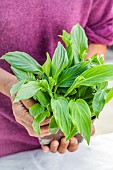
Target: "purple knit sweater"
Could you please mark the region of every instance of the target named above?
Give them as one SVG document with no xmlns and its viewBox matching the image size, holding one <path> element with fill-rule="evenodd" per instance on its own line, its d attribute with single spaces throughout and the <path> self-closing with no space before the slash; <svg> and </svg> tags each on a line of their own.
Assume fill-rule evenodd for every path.
<svg viewBox="0 0 113 170">
<path fill-rule="evenodd" d="M 10 51 L 23 51 L 28 53 L 40 63 L 42 64 L 45 60 L 45 54 L 47 51 L 52 55 L 57 43 L 60 39 L 57 35 L 61 34 L 62 30 L 65 29 L 70 32 L 71 29 L 74 24 L 79 23 L 84 27 L 90 43 L 98 43 L 110 45 L 113 43 L 113 15 L 111 11 L 112 5 L 112 0 L 64 0 L 25 0 L 0 0 L 0 57 L 4 54 Z M 39 148 L 40 146 L 37 138 L 30 137 L 25 129 L 15 121 L 14 117 L 12 113 L 11 104 L 10 99 L 2 94 L 0 94 L 0 156 L 2 156 L 22 151 Z M 0 61 L 0 67 L 1 67 L 9 72 L 11 72 L 9 65 L 4 61 Z"/>
</svg>

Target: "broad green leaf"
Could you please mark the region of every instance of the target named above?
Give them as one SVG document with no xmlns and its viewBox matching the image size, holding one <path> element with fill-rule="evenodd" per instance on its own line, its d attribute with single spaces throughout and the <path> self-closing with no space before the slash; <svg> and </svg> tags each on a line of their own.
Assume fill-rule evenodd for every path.
<svg viewBox="0 0 113 170">
<path fill-rule="evenodd" d="M 59 98 L 56 99 L 58 100 L 52 99 L 51 100 L 51 105 L 53 112 L 53 114 L 57 123 L 58 123 L 59 127 L 66 137 L 70 134 L 71 126 L 71 122 L 69 112 L 68 103 L 67 99 L 63 97 L 59 97 Z"/>
<path fill-rule="evenodd" d="M 77 77 L 82 74 L 85 70 L 89 69 L 90 67 L 89 61 L 85 62 L 83 62 L 79 63 L 72 67 L 70 67 L 68 68 L 63 71 L 62 72 L 59 76 L 58 81 L 57 83 L 59 87 L 70 87 L 74 81 L 76 77 Z"/>
<path fill-rule="evenodd" d="M 113 64 L 106 64 L 104 65 L 96 66 L 92 68 L 91 68 L 88 70 L 84 71 L 81 75 L 82 76 L 86 79 L 82 80 L 81 80 L 80 84 L 83 85 L 90 86 L 97 85 L 97 83 L 101 83 L 106 81 L 113 80 Z"/>
<path fill-rule="evenodd" d="M 52 65 L 51 60 L 49 53 L 46 53 L 47 57 L 47 59 L 43 65 L 42 64 L 42 69 L 47 76 L 49 77 L 51 69 L 51 63 Z"/>
<path fill-rule="evenodd" d="M 74 136 L 78 133 L 78 130 L 76 126 L 74 126 L 68 137 L 67 136 L 66 141 L 68 141 Z"/>
<path fill-rule="evenodd" d="M 49 104 L 50 100 L 50 99 L 47 93 L 45 92 L 41 92 L 43 91 L 39 90 L 34 94 L 36 95 L 33 95 L 33 99 L 40 102 L 41 105 L 45 107 Z M 41 89 L 41 87 L 39 88 Z"/>
<path fill-rule="evenodd" d="M 30 115 L 31 115 L 35 118 L 44 112 L 45 108 L 41 105 L 38 103 L 34 104 L 33 106 L 29 107 L 29 111 Z"/>
<path fill-rule="evenodd" d="M 106 101 L 104 102 L 108 103 L 113 97 L 113 88 L 111 88 L 107 94 Z"/>
<path fill-rule="evenodd" d="M 31 72 L 26 72 L 22 70 L 16 68 L 12 66 L 11 67 L 11 68 L 13 72 L 19 80 L 25 80 L 32 81 L 36 80 L 36 79 L 33 73 Z"/>
<path fill-rule="evenodd" d="M 101 65 L 93 67 L 85 71 L 78 77 L 77 77 L 71 86 L 68 90 L 65 95 L 66 96 L 74 90 L 72 89 L 79 87 L 80 85 L 91 86 L 98 85 L 96 84 L 104 82 L 106 81 L 113 80 L 113 64 L 104 64 L 106 65 Z"/>
<path fill-rule="evenodd" d="M 59 38 L 60 36 L 62 40 L 63 40 L 67 47 L 69 46 L 71 37 L 69 33 L 66 31 L 64 29 L 62 35 L 59 35 Z"/>
<path fill-rule="evenodd" d="M 40 135 L 41 134 L 40 131 L 40 123 L 44 121 L 46 117 L 49 117 L 50 116 L 50 112 L 47 111 L 43 113 L 38 116 L 39 117 L 34 118 L 33 124 L 32 125 L 35 132 Z"/>
<path fill-rule="evenodd" d="M 52 73 L 53 79 L 57 81 L 57 79 L 62 70 L 64 70 L 68 64 L 68 58 L 67 53 L 65 49 L 59 41 L 57 48 L 55 50 L 52 60 Z"/>
<path fill-rule="evenodd" d="M 25 81 L 26 80 L 22 80 L 12 86 L 11 90 L 10 91 L 11 96 L 15 95 L 14 94 L 18 92 L 18 91 L 24 83 Z"/>
<path fill-rule="evenodd" d="M 23 84 L 19 90 L 14 101 L 14 103 L 19 101 L 22 100 L 28 99 L 34 96 L 41 88 L 39 85 L 40 84 L 36 81 L 32 81 L 30 82 L 26 83 L 28 84 Z"/>
<path fill-rule="evenodd" d="M 74 60 L 75 64 L 79 62 L 79 61 L 83 61 L 85 56 L 86 56 L 88 47 L 88 41 L 83 28 L 78 24 L 76 24 L 72 29 L 71 33 L 72 49 L 74 57 Z"/>
<path fill-rule="evenodd" d="M 50 130 L 49 131 L 50 133 L 55 134 L 58 132 L 59 128 L 57 124 L 54 116 L 52 116 L 49 126 Z"/>
<path fill-rule="evenodd" d="M 25 71 L 34 72 L 32 73 L 37 73 L 41 71 L 42 71 L 41 65 L 29 55 L 28 54 L 23 52 L 15 51 L 16 52 L 11 52 L 7 53 L 4 55 L 3 55 L 1 59 L 5 59 L 10 65 L 18 69 Z"/>
<path fill-rule="evenodd" d="M 101 112 L 105 104 L 106 97 L 106 93 L 104 89 L 100 89 L 102 90 L 97 91 L 94 96 L 92 104 L 95 115 L 98 117 L 100 112 Z"/>
<path fill-rule="evenodd" d="M 90 109 L 88 105 L 85 101 L 86 100 L 80 99 L 79 99 L 75 101 L 71 100 L 69 103 L 69 105 L 71 116 L 71 118 L 73 123 L 77 128 L 79 133 L 81 133 L 81 134 L 87 142 L 89 145 L 91 133 L 91 114 Z"/>
</svg>

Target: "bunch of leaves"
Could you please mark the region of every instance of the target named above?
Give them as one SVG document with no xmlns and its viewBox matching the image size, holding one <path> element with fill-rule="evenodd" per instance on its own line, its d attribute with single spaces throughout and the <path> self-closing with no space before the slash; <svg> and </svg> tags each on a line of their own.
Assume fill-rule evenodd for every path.
<svg viewBox="0 0 113 170">
<path fill-rule="evenodd" d="M 36 101 L 36 104 L 29 108 L 30 114 L 34 117 L 33 126 L 34 130 L 40 135 L 40 123 L 47 117 L 51 116 L 50 128 L 50 132 L 54 134 L 61 130 L 66 137 L 67 141 L 76 134 L 80 133 L 89 145 L 91 133 L 91 117 L 96 115 L 97 119 L 105 104 L 110 101 L 113 97 L 113 88 L 109 89 L 108 86 L 108 81 L 113 79 L 113 64 L 104 64 L 104 57 L 102 56 L 100 57 L 96 54 L 89 59 L 85 60 L 88 48 L 87 38 L 83 29 L 78 23 L 71 30 L 70 34 L 63 30 L 63 32 L 60 36 L 65 44 L 66 48 L 59 42 L 54 52 L 52 60 L 47 52 L 47 59 L 42 66 L 29 55 L 23 52 L 16 51 L 7 53 L 8 54 L 3 55 L 1 59 L 5 59 L 11 66 L 12 70 L 18 79 L 18 83 L 14 85 L 11 90 L 11 95 L 17 94 L 14 102 L 27 99 L 32 98 Z"/>
</svg>

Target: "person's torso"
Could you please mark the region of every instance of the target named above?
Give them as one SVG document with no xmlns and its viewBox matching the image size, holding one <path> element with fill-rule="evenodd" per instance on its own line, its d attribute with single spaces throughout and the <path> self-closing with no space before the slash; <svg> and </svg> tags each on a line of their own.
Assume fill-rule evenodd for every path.
<svg viewBox="0 0 113 170">
<path fill-rule="evenodd" d="M 10 51 L 23 51 L 28 53 L 40 63 L 42 64 L 46 58 L 46 52 L 49 52 L 52 57 L 52 55 L 57 43 L 61 39 L 57 35 L 61 34 L 63 29 L 67 30 L 69 32 L 76 23 L 80 23 L 84 28 L 86 24 L 88 19 L 88 18 L 92 5 L 92 0 L 63 0 L 29 0 L 25 1 L 21 0 L 0 0 L 0 58 L 4 54 Z M 0 94 L 0 115 L 5 118 L 14 123 L 11 125 L 15 124 L 16 129 L 16 123 L 12 114 L 11 104 L 8 98 Z M 0 67 L 10 72 L 11 71 L 9 66 L 3 59 L 0 63 Z M 7 125 L 5 126 L 1 126 L 0 131 L 7 130 Z M 17 133 L 21 133 L 20 129 Z"/>
<path fill-rule="evenodd" d="M 92 0 L 71 0 L 73 1 L 67 0 L 31 0 L 24 1 L 22 0 L 3 0 L 5 1 L 0 0 L 0 57 L 4 54 L 9 51 L 24 51 L 32 55 L 32 57 L 36 58 L 40 63 L 43 63 L 45 59 L 45 54 L 47 51 L 52 55 L 55 48 L 57 44 L 57 41 L 61 39 L 57 36 L 61 33 L 64 28 L 65 29 L 70 32 L 70 31 L 72 27 L 76 23 L 80 23 L 83 27 L 86 25 L 91 8 L 92 2 Z"/>
</svg>

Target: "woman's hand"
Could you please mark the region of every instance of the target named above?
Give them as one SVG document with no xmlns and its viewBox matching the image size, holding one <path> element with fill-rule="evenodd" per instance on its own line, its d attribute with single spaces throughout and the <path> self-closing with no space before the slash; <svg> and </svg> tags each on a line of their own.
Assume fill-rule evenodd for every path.
<svg viewBox="0 0 113 170">
<path fill-rule="evenodd" d="M 70 141 L 66 142 L 66 138 L 64 136 L 60 141 L 60 142 L 56 140 L 52 141 L 50 145 L 50 147 L 46 146 L 42 146 L 42 149 L 46 152 L 50 150 L 51 152 L 56 153 L 57 151 L 62 154 L 64 154 L 68 149 L 69 152 L 73 152 L 77 150 L 79 144 L 76 138 L 74 137 L 72 137 Z M 92 125 L 92 134 L 93 136 L 95 132 L 95 128 L 93 124 Z"/>
<path fill-rule="evenodd" d="M 66 138 L 64 137 L 62 137 L 60 141 L 54 140 L 51 142 L 50 147 L 46 146 L 42 146 L 42 148 L 45 152 L 50 151 L 53 153 L 60 152 L 58 153 L 63 154 L 68 150 L 69 152 L 73 152 L 77 150 L 79 144 L 78 143 L 77 139 L 75 137 L 71 138 L 71 140 L 67 142 L 66 143 Z"/>
<path fill-rule="evenodd" d="M 30 136 L 37 137 L 39 138 L 45 136 L 50 135 L 49 131 L 49 127 L 48 125 L 50 121 L 50 118 L 47 118 L 43 123 L 42 121 L 40 129 L 41 131 L 41 135 L 39 135 L 33 130 L 32 125 L 33 121 L 33 117 L 30 115 L 28 110 L 30 106 L 34 105 L 35 103 L 36 102 L 32 99 L 28 99 L 28 100 L 21 101 L 16 103 L 12 103 L 12 107 L 13 113 L 14 116 L 16 121 L 20 124 L 25 127 L 27 131 Z"/>
<path fill-rule="evenodd" d="M 26 128 L 27 131 L 30 136 L 37 137 L 39 138 L 45 136 L 50 135 L 49 130 L 49 126 L 50 118 L 46 118 L 44 122 L 41 123 L 41 128 L 40 126 L 41 134 L 42 135 L 39 135 L 33 130 L 32 125 L 33 121 L 33 117 L 30 115 L 28 110 L 29 108 L 30 107 L 35 104 L 35 101 L 33 99 L 30 99 L 22 101 L 16 103 L 12 103 L 12 107 L 13 113 L 17 122 Z M 50 147 L 46 146 L 42 146 L 43 151 L 47 152 L 48 151 L 52 151 L 50 152 L 56 153 L 57 151 L 62 154 L 66 152 L 66 150 L 70 151 L 71 152 L 75 152 L 73 151 L 77 150 L 78 146 L 78 142 L 76 138 L 74 137 L 68 142 L 65 141 L 65 137 L 63 137 L 60 142 L 56 140 L 52 141 L 50 145 Z"/>
</svg>

